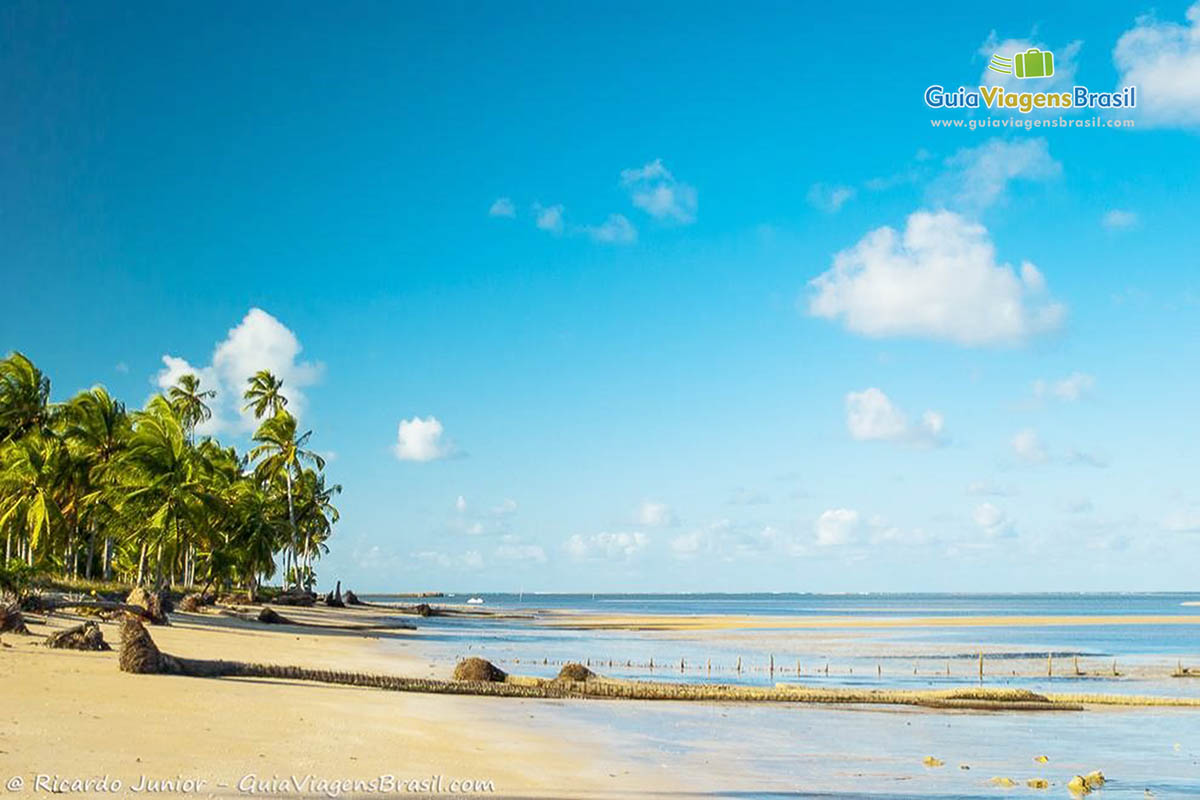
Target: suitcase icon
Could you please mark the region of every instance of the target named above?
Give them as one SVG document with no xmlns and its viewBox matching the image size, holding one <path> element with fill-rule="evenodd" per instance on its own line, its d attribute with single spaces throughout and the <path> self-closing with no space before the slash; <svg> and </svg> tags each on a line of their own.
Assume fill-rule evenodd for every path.
<svg viewBox="0 0 1200 800">
<path fill-rule="evenodd" d="M 1014 72 L 1017 78 L 1023 79 L 1028 78 L 1042 78 L 1054 76 L 1054 63 L 1052 51 L 1042 51 L 1037 48 L 1031 48 L 1023 53 L 1017 53 L 1014 57 Z"/>
</svg>

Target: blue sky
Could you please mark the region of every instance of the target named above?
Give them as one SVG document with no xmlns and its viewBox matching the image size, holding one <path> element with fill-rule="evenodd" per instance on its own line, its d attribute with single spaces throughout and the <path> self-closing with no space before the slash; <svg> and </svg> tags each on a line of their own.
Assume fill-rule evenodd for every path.
<svg viewBox="0 0 1200 800">
<path fill-rule="evenodd" d="M 814 13 L 793 4 L 278 4 L 250 7 L 13 3 L 0 19 L 0 262 L 10 302 L 0 320 L 0 349 L 22 349 L 52 375 L 56 400 L 99 381 L 135 405 L 185 369 L 224 391 L 213 433 L 228 441 L 245 441 L 228 388 L 259 365 L 280 371 L 343 493 L 343 520 L 319 574 L 363 590 L 1071 590 L 1192 588 L 1200 544 L 1195 422 L 1200 186 L 1200 5 L 1038 4 L 830 7 Z M 927 85 L 979 86 L 991 52 L 1019 52 L 1031 45 L 1056 52 L 1056 74 L 1046 88 L 1139 86 L 1134 129 L 933 129 L 931 119 L 1016 118 L 1016 112 L 931 111 L 922 100 Z"/>
</svg>

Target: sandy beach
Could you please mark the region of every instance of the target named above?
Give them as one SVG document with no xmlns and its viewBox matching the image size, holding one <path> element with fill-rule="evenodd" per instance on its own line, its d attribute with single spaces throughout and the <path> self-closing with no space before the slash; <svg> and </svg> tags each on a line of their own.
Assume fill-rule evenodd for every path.
<svg viewBox="0 0 1200 800">
<path fill-rule="evenodd" d="M 607 758 L 600 761 L 569 723 L 554 719 L 551 702 L 409 694 L 296 682 L 130 675 L 118 671 L 116 652 L 53 651 L 41 646 L 41 635 L 79 621 L 62 615 L 46 624 L 29 624 L 33 636 L 4 635 L 0 679 L 8 689 L 0 722 L 0 773 L 23 776 L 29 796 L 49 796 L 33 784 L 38 774 L 64 779 L 119 779 L 130 790 L 142 780 L 194 781 L 195 791 L 166 791 L 164 796 L 243 797 L 247 786 L 291 777 L 362 781 L 392 774 L 398 781 L 442 779 L 443 795 L 455 779 L 490 781 L 495 790 L 465 793 L 502 797 L 611 797 L 620 786 L 652 787 L 660 780 L 653 772 Z M 170 625 L 150 628 L 162 651 L 186 657 L 239 660 L 413 675 L 433 675 L 428 664 L 396 647 L 381 648 L 378 634 L 349 634 L 285 626 L 270 629 L 226 617 L 176 613 Z M 370 616 L 361 611 L 288 611 L 289 616 L 328 623 L 361 622 Z M 260 796 L 321 796 L 314 783 L 305 790 L 255 791 Z M 103 623 L 105 638 L 116 648 L 120 636 L 115 624 Z"/>
</svg>

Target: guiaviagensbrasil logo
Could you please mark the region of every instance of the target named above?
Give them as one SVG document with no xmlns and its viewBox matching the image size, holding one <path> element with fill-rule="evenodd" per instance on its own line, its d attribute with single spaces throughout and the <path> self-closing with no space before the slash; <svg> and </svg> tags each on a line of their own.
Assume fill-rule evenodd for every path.
<svg viewBox="0 0 1200 800">
<path fill-rule="evenodd" d="M 1082 85 L 1075 85 L 1068 90 L 1048 91 L 1012 91 L 1001 85 L 981 85 L 973 90 L 961 85 L 956 91 L 948 91 L 939 83 L 926 88 L 924 97 L 927 107 L 942 109 L 965 108 L 977 109 L 983 107 L 995 110 L 1012 110 L 1024 114 L 1046 109 L 1130 109 L 1136 107 L 1136 86 L 1126 86 L 1114 92 L 1094 92 Z M 1022 80 L 1052 78 L 1055 74 L 1055 60 L 1052 51 L 1031 47 L 1024 51 L 1006 55 L 994 53 L 987 64 L 988 71 Z"/>
<path fill-rule="evenodd" d="M 1054 76 L 1054 62 L 1053 53 L 1049 51 L 1043 51 L 1037 48 L 1031 48 L 1023 53 L 1018 53 L 1010 57 L 993 54 L 989 63 L 988 69 L 997 73 L 1010 74 L 1020 79 L 1033 78 L 1046 78 Z"/>
</svg>

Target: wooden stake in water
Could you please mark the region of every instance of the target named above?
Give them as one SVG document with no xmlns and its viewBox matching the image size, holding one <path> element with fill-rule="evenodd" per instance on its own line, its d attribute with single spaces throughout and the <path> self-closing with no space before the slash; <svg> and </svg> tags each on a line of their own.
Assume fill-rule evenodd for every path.
<svg viewBox="0 0 1200 800">
<path fill-rule="evenodd" d="M 877 678 L 881 678 L 882 675 L 881 666 L 880 664 L 877 664 Z"/>
<path fill-rule="evenodd" d="M 771 676 L 773 677 L 775 669 L 774 666 L 774 658 L 772 653 L 770 657 L 769 671 Z"/>
<path fill-rule="evenodd" d="M 711 675 L 711 659 L 708 659 L 706 664 L 706 668 L 707 674 Z"/>
<path fill-rule="evenodd" d="M 1052 654 L 1048 653 L 1047 660 L 1047 677 L 1052 677 Z"/>
<path fill-rule="evenodd" d="M 680 664 L 680 669 L 681 675 L 685 670 L 685 662 L 684 658 L 681 657 Z"/>
<path fill-rule="evenodd" d="M 736 669 L 739 675 L 742 671 L 742 660 L 740 656 L 739 656 L 737 660 L 737 664 Z"/>
<path fill-rule="evenodd" d="M 982 682 L 984 678 L 984 664 L 983 653 L 982 650 L 979 654 L 978 662 L 978 666 L 979 680 Z"/>
<path fill-rule="evenodd" d="M 1079 669 L 1078 656 L 1074 656 L 1074 671 L 1077 676 L 1082 674 Z"/>
</svg>

